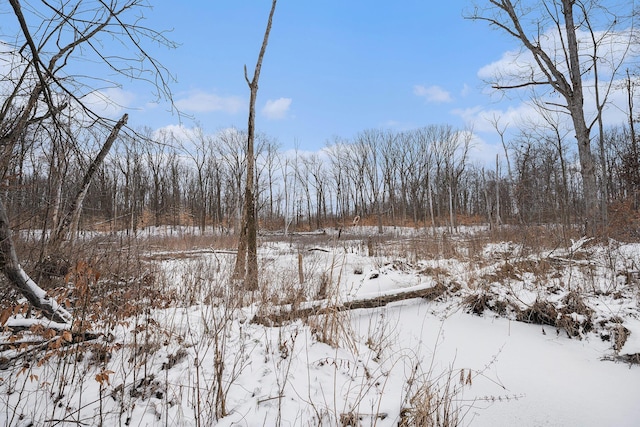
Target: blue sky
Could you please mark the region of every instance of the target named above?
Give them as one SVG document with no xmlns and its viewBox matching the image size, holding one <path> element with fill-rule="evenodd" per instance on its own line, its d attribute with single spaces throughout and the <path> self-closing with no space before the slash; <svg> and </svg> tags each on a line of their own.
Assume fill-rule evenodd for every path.
<svg viewBox="0 0 640 427">
<path fill-rule="evenodd" d="M 278 141 L 284 149 L 296 148 L 306 151 L 319 151 L 336 137 L 350 138 L 367 129 L 409 130 L 433 124 L 449 124 L 460 129 L 473 129 L 474 135 L 471 156 L 480 163 L 492 164 L 503 149 L 490 120 L 499 116 L 501 125 L 518 126 L 523 118 L 536 118 L 535 110 L 527 101 L 529 93 L 514 91 L 506 95 L 494 91 L 484 82 L 497 74 L 508 75 L 530 72 L 531 56 L 524 52 L 515 40 L 481 22 L 463 19 L 473 5 L 471 0 L 432 2 L 421 0 L 400 0 L 392 3 L 373 0 L 327 0 L 320 2 L 279 0 L 259 83 L 256 124 L 259 131 Z M 175 103 L 184 115 L 178 116 L 168 103 L 154 103 L 153 88 L 140 82 L 119 80 L 123 86 L 104 89 L 100 80 L 89 80 L 89 86 L 115 102 L 103 112 L 117 119 L 124 110 L 130 114 L 129 125 L 135 128 L 146 126 L 154 129 L 201 126 L 208 134 L 230 127 L 246 129 L 249 94 L 243 71 L 245 64 L 251 76 L 262 41 L 271 2 L 267 0 L 193 0 L 181 2 L 156 0 L 150 10 L 144 10 L 145 18 L 140 24 L 156 30 L 169 30 L 167 37 L 179 45 L 170 50 L 153 43 L 145 45 L 146 51 L 161 62 L 177 79 L 171 86 Z M 608 36 L 598 57 L 612 58 L 611 64 L 619 64 L 625 40 L 630 39 L 628 29 L 619 24 Z M 605 123 L 618 124 L 626 120 L 626 93 L 614 89 L 609 96 L 618 105 L 605 109 Z M 85 76 L 109 79 L 98 58 L 79 58 L 69 67 Z M 0 39 L 10 40 L 17 32 L 15 18 L 6 2 L 0 2 L 0 16 L 13 18 L 0 24 Z M 593 118 L 594 80 L 587 72 L 585 78 L 588 112 Z M 542 28 L 541 39 L 547 48 L 558 48 L 557 36 Z M 105 50 L 121 56 L 120 47 L 106 36 L 102 41 Z M 636 61 L 640 54 L 637 48 L 626 53 L 625 61 Z M 33 33 L 43 31 L 38 19 L 30 14 Z M 606 0 L 622 8 L 630 7 L 625 0 Z M 582 34 L 581 47 L 589 49 L 588 34 Z M 607 84 L 607 64 L 602 63 L 600 70 Z M 23 8 L 29 13 L 31 5 L 42 5 L 24 1 Z M 0 70 L 4 67 L 12 61 L 0 61 Z"/>
<path fill-rule="evenodd" d="M 301 149 L 313 151 L 322 147 L 335 136 L 350 138 L 360 131 L 371 128 L 411 129 L 431 124 L 447 123 L 463 128 L 466 124 L 459 110 L 491 105 L 496 100 L 487 94 L 487 87 L 478 76 L 478 71 L 515 46 L 512 41 L 481 23 L 463 19 L 463 13 L 471 3 L 467 1 L 434 2 L 416 1 L 381 2 L 377 1 L 332 1 L 314 2 L 281 0 L 278 4 L 260 79 L 257 106 L 257 127 L 287 148 L 297 144 Z M 179 3 L 160 1 L 147 14 L 147 25 L 173 30 L 169 37 L 181 45 L 175 50 L 158 50 L 154 53 L 178 79 L 172 87 L 177 105 L 208 131 L 233 126 L 246 127 L 249 91 L 243 76 L 245 63 L 252 74 L 262 39 L 270 5 L 269 1 L 234 0 L 230 1 L 192 1 Z M 141 91 L 132 98 L 131 105 L 142 109 L 130 111 L 131 124 L 148 125 L 155 128 L 178 124 L 178 116 L 162 113 L 168 106 L 144 107 L 145 93 Z M 194 120 L 182 119 L 182 125 L 193 126 Z"/>
</svg>

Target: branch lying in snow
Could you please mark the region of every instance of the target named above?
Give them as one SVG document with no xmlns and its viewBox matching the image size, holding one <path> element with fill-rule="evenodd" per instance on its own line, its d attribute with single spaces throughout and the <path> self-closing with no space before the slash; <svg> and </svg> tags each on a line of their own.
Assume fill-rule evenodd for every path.
<svg viewBox="0 0 640 427">
<path fill-rule="evenodd" d="M 173 251 L 168 251 L 156 252 L 145 255 L 145 260 L 159 260 L 157 261 L 171 260 L 183 258 L 199 256 L 203 254 L 214 254 L 233 255 L 237 255 L 237 250 L 228 250 L 206 249 L 199 249 L 195 250 Z"/>
<path fill-rule="evenodd" d="M 14 331 L 25 330 L 29 329 L 35 325 L 42 326 L 47 329 L 51 329 L 59 331 L 71 329 L 71 323 L 61 323 L 46 319 L 18 318 L 9 318 L 5 324 L 3 325 L 5 328 L 9 328 Z"/>
<path fill-rule="evenodd" d="M 594 238 L 584 236 L 577 240 L 578 241 L 571 239 L 571 246 L 565 249 L 563 248 L 557 248 L 551 251 L 548 255 L 549 258 L 558 257 L 558 256 L 553 254 L 556 252 L 572 257 L 576 253 L 582 250 L 584 245 Z"/>
<path fill-rule="evenodd" d="M 8 265 L 4 269 L 7 276 L 22 292 L 25 297 L 36 307 L 42 310 L 48 318 L 56 322 L 71 323 L 72 319 L 72 315 L 64 308 L 52 297 L 50 296 L 29 277 L 18 263 L 17 268 L 13 269 Z M 33 296 L 32 299 L 29 294 Z M 35 303 L 33 298 L 36 299 Z"/>
<path fill-rule="evenodd" d="M 583 250 L 583 246 L 594 238 L 587 237 L 583 237 L 575 241 L 571 238 L 572 245 L 565 251 L 561 251 L 565 256 L 558 255 L 554 255 L 552 251 L 547 257 L 550 261 L 567 264 L 584 265 L 586 266 L 595 264 L 592 259 L 575 259 L 574 256 Z"/>
<path fill-rule="evenodd" d="M 35 307 L 42 310 L 43 314 L 54 321 L 64 323 L 71 323 L 72 319 L 72 315 L 58 303 L 55 299 L 50 296 L 31 279 L 23 269 L 19 263 L 11 235 L 8 218 L 4 204 L 0 197 L 0 268 L 4 273 L 11 284 Z"/>
<path fill-rule="evenodd" d="M 574 265 L 580 265 L 584 266 L 595 265 L 595 261 L 587 259 L 583 260 L 579 260 L 575 259 L 565 258 L 557 256 L 550 256 L 549 255 L 548 260 L 553 261 L 559 264 Z"/>
<path fill-rule="evenodd" d="M 8 369 L 21 359 L 32 358 L 40 351 L 47 351 L 98 339 L 104 334 L 89 332 L 70 332 L 71 325 L 38 319 L 11 319 L 5 324 L 13 333 L 21 331 L 28 331 L 22 339 L 15 340 L 16 335 L 9 335 L 0 340 L 0 370 Z M 41 326 L 42 330 L 37 333 L 28 333 L 33 331 L 32 326 Z M 61 332 L 56 334 L 55 330 Z"/>
<path fill-rule="evenodd" d="M 581 249 L 584 245 L 585 244 L 593 239 L 594 238 L 584 236 L 582 237 L 576 241 L 572 240 L 571 238 L 572 244 L 570 248 L 569 247 L 569 252 L 572 254 L 577 251 Z"/>
<path fill-rule="evenodd" d="M 417 298 L 432 300 L 444 294 L 448 288 L 445 285 L 438 283 L 434 286 L 425 288 L 423 286 L 418 288 L 414 287 L 407 290 L 343 302 L 342 303 L 332 304 L 325 300 L 313 301 L 302 307 L 297 308 L 281 307 L 270 313 L 255 315 L 251 322 L 267 326 L 275 326 L 280 325 L 287 321 L 323 314 L 327 312 L 337 312 L 349 310 L 362 309 L 381 307 L 393 302 Z"/>
</svg>

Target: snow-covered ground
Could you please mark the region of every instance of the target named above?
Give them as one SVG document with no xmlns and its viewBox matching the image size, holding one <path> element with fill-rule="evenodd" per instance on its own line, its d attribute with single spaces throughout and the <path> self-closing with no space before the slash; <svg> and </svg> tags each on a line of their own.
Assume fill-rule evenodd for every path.
<svg viewBox="0 0 640 427">
<path fill-rule="evenodd" d="M 390 230 L 391 237 L 370 256 L 367 241 L 339 241 L 330 235 L 311 244 L 300 241 L 266 242 L 261 246 L 261 294 L 247 301 L 227 279 L 233 255 L 209 251 L 172 259 L 168 252 L 158 262 L 180 298 L 168 308 L 156 307 L 105 328 L 105 335 L 91 344 L 52 347 L 6 364 L 0 374 L 0 425 L 155 425 L 286 426 L 327 425 L 376 426 L 421 425 L 420 414 L 429 408 L 461 426 L 638 426 L 640 418 L 640 365 L 626 363 L 640 354 L 640 285 L 637 274 L 640 263 L 640 245 L 595 245 L 583 240 L 568 246 L 534 253 L 513 242 L 485 244 L 473 253 L 461 244 L 455 255 L 422 257 L 394 249 L 404 230 Z M 281 309 L 294 310 L 305 307 L 310 299 L 324 297 L 326 306 L 431 286 L 445 285 L 448 291 L 435 300 L 407 299 L 376 308 L 336 311 L 268 326 L 253 322 L 254 317 Z M 3 357 L 16 357 L 21 351 L 3 346 Z M 304 282 L 299 284 L 298 255 L 302 254 Z M 19 322 L 20 313 L 8 321 Z"/>
</svg>

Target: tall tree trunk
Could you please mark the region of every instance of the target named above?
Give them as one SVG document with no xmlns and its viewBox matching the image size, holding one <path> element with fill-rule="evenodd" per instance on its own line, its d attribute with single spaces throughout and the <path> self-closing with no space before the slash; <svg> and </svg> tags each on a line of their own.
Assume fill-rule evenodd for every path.
<svg viewBox="0 0 640 427">
<path fill-rule="evenodd" d="M 584 110 L 583 77 L 584 67 L 581 67 L 580 52 L 577 35 L 583 23 L 575 24 L 574 9 L 577 5 L 576 0 L 561 0 L 561 10 L 556 10 L 564 19 L 562 30 L 559 17 L 550 12 L 559 32 L 564 30 L 561 46 L 567 56 L 560 63 L 556 63 L 557 55 L 553 52 L 546 52 L 541 46 L 538 40 L 532 40 L 525 32 L 523 23 L 537 27 L 537 33 L 534 29 L 535 37 L 539 38 L 542 27 L 542 20 L 531 23 L 524 19 L 528 12 L 521 3 L 508 0 L 490 0 L 491 4 L 504 13 L 505 22 L 495 18 L 474 14 L 471 18 L 484 20 L 517 38 L 532 55 L 543 76 L 537 79 L 533 73 L 523 77 L 525 81 L 521 83 L 504 85 L 497 83 L 493 88 L 500 89 L 512 89 L 540 85 L 549 85 L 566 100 L 566 108 L 571 116 L 577 142 L 583 188 L 583 195 L 585 214 L 585 233 L 594 235 L 602 224 L 602 213 L 598 195 L 596 163 L 590 144 L 590 127 L 586 122 Z M 549 12 L 549 4 L 542 2 Z M 588 17 L 581 16 L 580 20 L 588 20 Z"/>
<path fill-rule="evenodd" d="M 71 242 L 73 240 L 77 229 L 84 200 L 94 175 L 106 157 L 119 133 L 120 129 L 127 123 L 128 115 L 126 112 L 113 128 L 99 152 L 90 165 L 83 178 L 81 186 L 72 203 L 69 214 L 65 216 L 58 226 L 55 230 L 50 243 L 50 247 L 54 249 L 61 243 L 67 233 L 69 233 Z"/>
<path fill-rule="evenodd" d="M 638 142 L 636 138 L 635 123 L 633 113 L 633 95 L 634 97 L 633 84 L 627 69 L 627 88 L 629 116 L 629 121 L 631 145 L 631 154 L 633 157 L 633 161 L 636 166 L 632 172 L 633 176 L 632 180 L 633 184 L 631 190 L 633 199 L 634 209 L 637 210 L 640 208 L 640 202 L 639 197 L 640 193 L 637 186 L 640 182 L 640 172 L 639 157 Z"/>
<path fill-rule="evenodd" d="M 457 225 L 455 219 L 454 205 L 453 188 L 453 178 L 449 176 L 448 191 L 448 195 L 450 223 L 451 232 L 453 233 L 456 229 Z"/>
<path fill-rule="evenodd" d="M 433 203 L 433 198 L 432 183 L 429 179 L 429 177 L 427 177 L 428 185 L 428 193 L 429 209 L 429 213 L 431 220 L 432 229 L 432 233 L 435 235 L 436 224 Z"/>
<path fill-rule="evenodd" d="M 582 103 L 574 100 L 569 106 L 570 109 L 578 144 L 578 152 L 581 169 L 585 214 L 585 232 L 590 235 L 595 234 L 600 224 L 601 212 L 601 207 L 599 206 L 595 162 L 591 149 L 590 142 L 590 132 L 585 122 Z"/>
<path fill-rule="evenodd" d="M 600 179 L 601 195 L 601 205 L 600 220 L 603 225 L 608 222 L 609 183 L 607 177 L 607 164 L 604 143 L 605 136 L 604 135 L 603 111 L 604 105 L 600 99 L 598 62 L 595 52 L 594 55 L 593 62 L 595 83 L 594 84 L 595 100 L 598 112 L 597 116 L 598 130 L 598 139 L 601 181 Z M 593 42 L 596 47 L 596 41 L 594 37 Z"/>
<path fill-rule="evenodd" d="M 250 89 L 250 97 L 248 126 L 247 149 L 246 155 L 247 165 L 246 183 L 241 231 L 234 274 L 236 278 L 244 277 L 245 281 L 244 285 L 246 290 L 253 291 L 258 289 L 257 235 L 256 203 L 254 193 L 254 180 L 255 158 L 254 153 L 255 131 L 255 105 L 262 62 L 266 49 L 276 6 L 277 0 L 273 0 L 263 41 L 254 72 L 253 77 L 250 81 L 245 67 L 245 79 Z"/>
<path fill-rule="evenodd" d="M 491 208 L 490 201 L 488 193 L 486 180 L 485 177 L 485 171 L 483 167 L 482 172 L 482 179 L 483 191 L 486 205 L 487 215 L 490 230 L 493 229 L 493 224 L 491 212 Z"/>
<path fill-rule="evenodd" d="M 500 180 L 499 160 L 499 156 L 500 155 L 496 154 L 496 179 L 495 183 L 496 189 L 496 213 L 495 217 L 496 227 L 499 227 L 502 223 L 500 211 L 500 184 L 499 186 Z"/>
</svg>

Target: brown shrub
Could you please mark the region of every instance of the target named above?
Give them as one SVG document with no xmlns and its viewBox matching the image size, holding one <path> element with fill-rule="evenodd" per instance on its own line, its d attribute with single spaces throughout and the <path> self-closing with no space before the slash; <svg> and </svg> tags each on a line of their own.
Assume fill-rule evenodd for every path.
<svg viewBox="0 0 640 427">
<path fill-rule="evenodd" d="M 633 199 L 630 197 L 624 200 L 612 202 L 609 206 L 609 223 L 606 231 L 609 236 L 619 241 L 632 242 L 636 242 L 640 241 L 640 211 L 634 208 Z"/>
<path fill-rule="evenodd" d="M 590 307 L 585 304 L 580 294 L 572 290 L 562 299 L 558 307 L 549 301 L 537 300 L 529 307 L 518 312 L 516 316 L 517 320 L 529 323 L 553 326 L 559 329 L 564 329 L 567 333 L 569 337 L 579 337 L 584 333 L 591 331 L 593 328 L 593 323 L 592 319 L 593 311 Z"/>
</svg>

